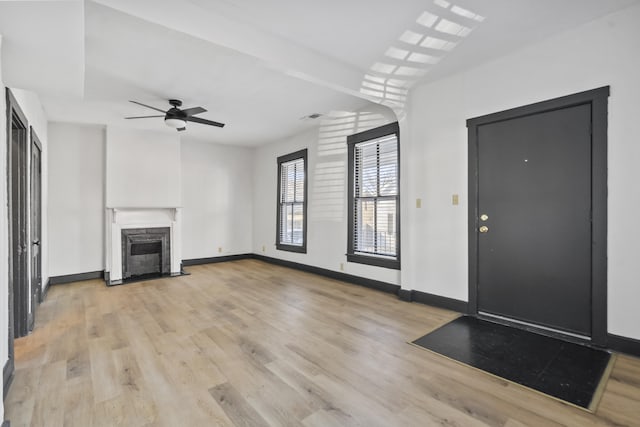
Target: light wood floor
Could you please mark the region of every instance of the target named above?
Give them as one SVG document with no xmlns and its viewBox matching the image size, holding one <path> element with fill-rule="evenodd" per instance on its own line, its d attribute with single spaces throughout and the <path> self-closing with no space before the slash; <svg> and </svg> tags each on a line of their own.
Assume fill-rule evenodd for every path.
<svg viewBox="0 0 640 427">
<path fill-rule="evenodd" d="M 190 276 L 137 283 L 108 288 L 98 280 L 54 286 L 39 309 L 34 333 L 16 341 L 16 374 L 5 404 L 5 415 L 13 426 L 203 426 L 222 425 L 253 426 L 422 426 L 443 425 L 466 426 L 545 426 L 640 425 L 640 359 L 619 356 L 597 412 L 593 415 L 429 353 L 406 343 L 457 317 L 457 313 L 402 301 L 388 294 L 252 260 L 189 267 Z"/>
</svg>

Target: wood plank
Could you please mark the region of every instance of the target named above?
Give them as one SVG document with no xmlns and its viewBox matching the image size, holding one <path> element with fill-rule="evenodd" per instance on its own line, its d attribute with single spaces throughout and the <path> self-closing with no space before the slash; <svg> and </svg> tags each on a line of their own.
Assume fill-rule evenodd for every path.
<svg viewBox="0 0 640 427">
<path fill-rule="evenodd" d="M 483 426 L 565 425 L 572 426 L 638 425 L 640 414 L 640 359 L 619 355 L 595 415 L 461 365 L 406 343 L 457 317 L 459 313 L 401 301 L 393 295 L 253 260 L 245 260 L 189 267 L 190 276 L 107 287 L 99 279 L 52 287 L 46 302 L 40 306 L 33 334 L 15 341 L 16 376 L 5 401 L 5 416 L 13 426 L 107 426 L 241 425 L 370 426 L 410 425 Z"/>
<path fill-rule="evenodd" d="M 269 425 L 258 413 L 240 394 L 233 386 L 228 383 L 224 383 L 210 389 L 209 391 L 218 404 L 222 407 L 224 411 L 236 427 L 248 427 Z"/>
<path fill-rule="evenodd" d="M 89 349 L 91 370 L 91 381 L 94 399 L 97 403 L 112 399 L 121 393 L 121 388 L 118 382 L 111 346 L 107 338 L 100 338 L 89 341 Z"/>
</svg>

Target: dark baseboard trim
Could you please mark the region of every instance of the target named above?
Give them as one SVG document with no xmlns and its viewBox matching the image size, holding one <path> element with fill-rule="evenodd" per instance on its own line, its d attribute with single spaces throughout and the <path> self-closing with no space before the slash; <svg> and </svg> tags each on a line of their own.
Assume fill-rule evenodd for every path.
<svg viewBox="0 0 640 427">
<path fill-rule="evenodd" d="M 399 298 L 404 301 L 409 301 L 416 302 L 436 307 L 450 310 L 462 313 L 467 313 L 468 307 L 468 303 L 464 301 L 454 299 L 414 290 L 400 290 L 398 294 Z"/>
<path fill-rule="evenodd" d="M 412 301 L 463 313 L 467 313 L 467 302 L 444 297 L 413 290 L 403 290 L 400 286 L 384 282 L 343 273 L 318 267 L 253 253 L 219 257 L 205 258 L 187 260 L 183 260 L 183 265 L 187 266 L 243 259 L 254 259 L 323 276 L 397 295 L 403 301 Z"/>
<path fill-rule="evenodd" d="M 619 352 L 628 354 L 636 357 L 640 357 L 640 340 L 608 334 L 607 339 L 607 345 L 609 349 Z"/>
<path fill-rule="evenodd" d="M 104 271 L 96 271 L 90 272 L 73 274 L 58 276 L 54 276 L 49 278 L 49 285 L 53 285 L 70 283 L 80 281 L 94 279 L 104 279 Z"/>
<path fill-rule="evenodd" d="M 400 286 L 384 282 L 343 273 L 322 268 L 299 263 L 265 256 L 256 254 L 252 254 L 251 258 L 274 264 L 307 272 L 342 281 L 393 294 L 397 294 L 400 289 Z"/>
<path fill-rule="evenodd" d="M 10 354 L 8 359 L 3 368 L 3 401 L 7 395 L 11 384 L 13 380 L 15 370 L 14 365 L 13 355 Z"/>
<path fill-rule="evenodd" d="M 413 290 L 406 290 L 397 285 L 375 280 L 347 274 L 314 266 L 253 253 L 251 254 L 244 254 L 218 257 L 183 260 L 185 266 L 229 261 L 243 259 L 255 259 L 274 264 L 303 271 L 370 288 L 397 295 L 401 300 L 411 302 L 411 301 L 449 310 L 466 313 L 468 309 L 468 303 L 463 301 Z"/>
<path fill-rule="evenodd" d="M 402 301 L 411 302 L 412 300 L 412 290 L 400 289 L 398 292 L 398 296 Z"/>
<path fill-rule="evenodd" d="M 183 260 L 182 263 L 183 266 L 189 266 L 205 264 L 216 263 L 230 261 L 245 259 L 250 259 L 254 257 L 253 254 L 238 254 L 236 255 L 231 255 L 215 257 L 188 259 Z"/>
</svg>

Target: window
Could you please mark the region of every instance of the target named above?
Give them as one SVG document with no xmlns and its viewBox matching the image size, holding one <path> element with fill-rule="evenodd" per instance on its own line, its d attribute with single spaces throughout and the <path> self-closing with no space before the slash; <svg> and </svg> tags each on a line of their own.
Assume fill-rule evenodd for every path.
<svg viewBox="0 0 640 427">
<path fill-rule="evenodd" d="M 348 261 L 396 269 L 400 269 L 399 180 L 399 131 L 397 122 L 350 136 L 347 138 L 348 146 L 349 175 L 348 179 L 349 215 L 349 232 L 347 254 Z"/>
<path fill-rule="evenodd" d="M 306 237 L 307 211 L 306 207 L 307 191 L 307 150 L 305 149 L 278 158 L 278 200 L 276 249 L 282 250 L 306 253 Z"/>
</svg>

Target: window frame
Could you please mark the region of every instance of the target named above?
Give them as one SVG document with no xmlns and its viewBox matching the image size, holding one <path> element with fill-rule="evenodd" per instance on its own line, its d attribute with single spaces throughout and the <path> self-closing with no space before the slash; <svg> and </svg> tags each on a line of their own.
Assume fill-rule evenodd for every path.
<svg viewBox="0 0 640 427">
<path fill-rule="evenodd" d="M 277 210 L 276 215 L 276 249 L 290 252 L 303 253 L 307 253 L 307 219 L 308 185 L 308 151 L 306 148 L 277 158 L 277 193 L 276 206 Z M 281 201 L 282 181 L 282 164 L 294 161 L 302 158 L 304 167 L 304 182 L 303 217 L 302 245 L 294 245 L 280 242 L 281 228 L 281 211 L 283 204 Z"/>
<path fill-rule="evenodd" d="M 398 122 L 395 122 L 349 136 L 347 137 L 348 153 L 348 216 L 347 261 L 357 263 L 399 270 L 401 266 L 401 240 L 400 217 L 400 135 Z M 372 140 L 381 138 L 393 134 L 396 136 L 398 161 L 397 166 L 396 225 L 396 253 L 395 257 L 380 255 L 368 254 L 355 251 L 355 229 L 356 225 L 355 216 L 355 206 L 357 201 L 355 197 L 355 149 L 358 144 Z"/>
</svg>

